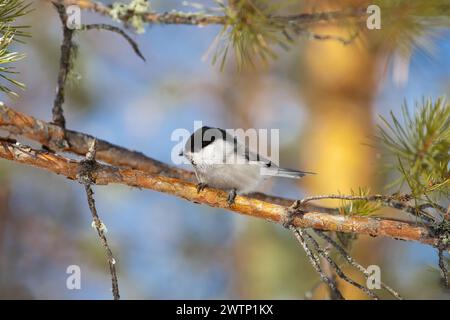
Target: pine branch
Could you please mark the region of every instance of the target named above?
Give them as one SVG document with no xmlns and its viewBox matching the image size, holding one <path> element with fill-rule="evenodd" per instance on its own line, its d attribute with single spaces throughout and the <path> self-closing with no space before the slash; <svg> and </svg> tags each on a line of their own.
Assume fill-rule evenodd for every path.
<svg viewBox="0 0 450 320">
<path fill-rule="evenodd" d="M 37 142 L 53 150 L 69 152 L 82 156 L 88 152 L 89 146 L 94 137 L 86 134 L 70 130 L 65 130 L 59 127 L 34 118 L 30 116 L 16 111 L 4 105 L 0 105 L 0 127 L 14 134 L 24 136 Z M 196 182 L 195 176 L 193 172 L 170 166 L 157 160 L 150 158 L 139 152 L 134 151 L 115 145 L 103 140 L 98 139 L 97 144 L 97 159 L 101 160 L 114 166 L 126 167 L 144 171 L 151 174 L 163 175 L 168 177 L 180 179 L 190 182 Z M 355 200 L 362 199 L 373 201 L 384 201 L 388 206 L 414 214 L 429 207 L 428 205 L 417 208 L 406 205 L 404 202 L 396 200 L 394 196 L 390 196 L 376 195 L 362 198 L 357 196 L 333 195 L 318 196 L 308 197 L 302 200 L 302 208 L 307 211 L 317 211 L 330 214 L 339 214 L 339 210 L 311 204 L 310 201 L 333 197 L 335 199 L 351 199 Z M 283 206 L 289 206 L 296 200 L 271 196 L 260 193 L 254 193 L 251 197 Z M 61 144 L 61 139 L 67 139 L 67 144 Z"/>
<path fill-rule="evenodd" d="M 252 198 L 237 195 L 234 205 L 229 206 L 227 200 L 227 192 L 218 189 L 206 188 L 198 194 L 196 184 L 186 181 L 128 168 L 115 167 L 110 165 L 98 164 L 92 172 L 93 182 L 98 185 L 119 184 L 148 189 L 169 194 L 196 203 L 208 205 L 212 207 L 220 208 L 278 223 L 283 223 L 287 219 L 286 207 Z M 414 223 L 388 219 L 333 215 L 317 212 L 306 212 L 300 216 L 293 217 L 292 225 L 298 228 L 309 228 L 339 232 L 364 234 L 374 236 L 384 236 L 393 238 L 420 242 L 426 244 L 436 246 L 439 240 L 439 235 L 434 234 L 426 226 L 418 226 Z M 62 175 L 72 180 L 77 179 L 77 173 L 80 163 L 57 154 L 43 150 L 38 150 L 16 144 L 6 139 L 1 139 L 0 157 L 15 162 L 30 165 Z"/>
<path fill-rule="evenodd" d="M 139 14 L 145 22 L 152 24 L 174 24 L 197 25 L 223 25 L 231 23 L 226 15 L 214 15 L 202 13 L 164 12 L 166 13 L 148 12 Z M 273 16 L 269 17 L 272 23 L 294 23 L 297 25 L 308 25 L 332 21 L 340 21 L 352 18 L 363 18 L 367 16 L 366 8 L 352 8 L 351 10 L 343 11 L 322 12 L 314 13 L 306 13 L 282 16 Z M 47 1 L 55 1 L 67 5 L 76 5 L 85 10 L 90 10 L 98 13 L 102 15 L 111 16 L 112 7 L 101 3 L 89 0 L 44 0 Z M 130 12 L 128 14 L 117 18 L 126 23 L 131 16 L 136 13 Z"/>
<path fill-rule="evenodd" d="M 419 226 L 414 223 L 391 219 L 374 218 L 349 215 L 338 215 L 339 209 L 328 209 L 327 213 L 315 211 L 309 202 L 313 200 L 328 199 L 342 199 L 354 201 L 376 201 L 403 211 L 422 210 L 436 207 L 429 203 L 414 208 L 405 203 L 410 197 L 375 195 L 370 196 L 346 195 L 331 195 L 315 196 L 295 201 L 291 207 L 292 200 L 263 195 L 259 195 L 260 199 L 238 196 L 232 206 L 228 205 L 226 191 L 207 188 L 199 193 L 192 173 L 172 167 L 133 151 L 99 140 L 97 150 L 97 156 L 106 162 L 120 165 L 113 166 L 97 163 L 89 169 L 89 186 L 86 190 L 91 210 L 95 210 L 90 184 L 102 185 L 116 183 L 163 192 L 194 202 L 228 210 L 278 223 L 289 221 L 289 228 L 311 228 L 319 230 L 356 234 L 367 234 L 373 236 L 385 236 L 397 239 L 417 241 L 439 248 L 439 265 L 445 278 L 447 269 L 443 261 L 443 252 L 448 249 L 449 243 L 444 240 L 448 237 L 447 219 L 439 224 L 435 223 Z M 79 154 L 89 153 L 89 146 L 98 139 L 91 136 L 68 130 L 15 111 L 0 104 L 0 127 L 13 134 L 25 136 L 50 147 Z M 83 161 L 79 162 L 61 156 L 53 152 L 36 150 L 7 139 L 0 139 L 0 157 L 17 162 L 31 165 L 64 175 L 70 179 L 80 179 L 80 170 L 83 166 Z M 294 233 L 306 251 L 311 262 L 317 257 L 306 242 L 302 243 L 307 238 L 319 255 L 325 258 L 338 276 L 376 298 L 371 292 L 345 275 L 322 248 L 307 234 L 301 230 Z M 367 276 L 367 271 L 353 260 L 342 248 L 326 239 L 331 244 L 344 256 L 351 265 L 355 266 Z M 330 287 L 335 297 L 339 297 L 332 279 L 325 280 L 320 268 L 316 270 Z M 398 298 L 400 297 L 394 290 L 382 284 L 384 288 Z M 69 143 L 63 146 L 59 143 L 60 139 L 66 139 Z M 112 275 L 114 288 L 117 282 Z"/>
<path fill-rule="evenodd" d="M 392 186 L 401 186 L 405 181 L 415 199 L 424 201 L 438 208 L 444 214 L 446 210 L 440 207 L 430 199 L 448 198 L 450 194 L 450 171 L 448 165 L 450 158 L 448 151 L 450 147 L 450 103 L 444 96 L 435 100 L 425 99 L 420 103 L 416 103 L 415 113 L 411 114 L 406 103 L 402 107 L 402 119 L 398 119 L 391 111 L 390 120 L 381 117 L 384 125 L 379 127 L 379 139 L 386 150 L 387 156 L 393 158 L 398 165 L 389 168 L 400 176 Z"/>
</svg>

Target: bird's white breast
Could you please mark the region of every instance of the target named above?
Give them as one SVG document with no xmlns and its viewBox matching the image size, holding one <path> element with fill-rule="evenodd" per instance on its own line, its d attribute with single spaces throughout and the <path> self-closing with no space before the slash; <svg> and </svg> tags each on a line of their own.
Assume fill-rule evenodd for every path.
<svg viewBox="0 0 450 320">
<path fill-rule="evenodd" d="M 245 157 L 245 153 L 240 145 L 237 146 L 237 152 L 235 152 L 235 146 L 232 141 L 217 140 L 192 155 L 191 156 L 200 180 L 208 185 L 212 187 L 228 190 L 235 188 L 238 193 L 247 193 L 255 190 L 263 179 L 260 173 L 260 166 L 257 164 L 249 164 Z"/>
</svg>

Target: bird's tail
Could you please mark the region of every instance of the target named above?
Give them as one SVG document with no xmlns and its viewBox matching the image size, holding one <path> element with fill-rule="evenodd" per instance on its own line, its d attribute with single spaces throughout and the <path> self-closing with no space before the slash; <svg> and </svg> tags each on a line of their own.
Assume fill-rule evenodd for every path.
<svg viewBox="0 0 450 320">
<path fill-rule="evenodd" d="M 300 171 L 291 169 L 279 168 L 271 168 L 268 170 L 263 170 L 267 172 L 263 173 L 263 174 L 268 175 L 270 175 L 278 177 L 292 178 L 297 179 L 304 177 L 305 175 L 312 174 L 317 174 L 312 172 Z"/>
</svg>

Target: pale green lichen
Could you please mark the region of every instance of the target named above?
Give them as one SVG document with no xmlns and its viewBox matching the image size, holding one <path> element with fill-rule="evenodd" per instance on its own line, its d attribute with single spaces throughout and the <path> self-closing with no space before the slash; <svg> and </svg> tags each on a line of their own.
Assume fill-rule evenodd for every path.
<svg viewBox="0 0 450 320">
<path fill-rule="evenodd" d="M 117 2 L 112 5 L 112 9 L 110 10 L 110 14 L 113 19 L 117 21 L 122 21 L 126 16 L 126 22 L 130 25 L 135 29 L 136 33 L 140 34 L 145 32 L 146 21 L 144 21 L 143 14 L 151 10 L 150 2 L 147 0 L 133 0 L 128 4 Z"/>
<path fill-rule="evenodd" d="M 129 9 L 134 11 L 136 13 L 141 14 L 146 12 L 150 10 L 150 4 L 148 0 L 134 0 L 128 5 Z"/>
</svg>

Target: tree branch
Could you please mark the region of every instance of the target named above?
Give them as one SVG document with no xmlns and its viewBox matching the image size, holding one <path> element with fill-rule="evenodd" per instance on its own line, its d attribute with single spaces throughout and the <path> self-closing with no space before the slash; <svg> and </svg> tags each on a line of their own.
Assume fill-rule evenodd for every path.
<svg viewBox="0 0 450 320">
<path fill-rule="evenodd" d="M 89 146 L 95 138 L 90 135 L 70 130 L 65 130 L 53 124 L 42 121 L 30 116 L 16 111 L 4 105 L 0 105 L 0 128 L 14 134 L 23 136 L 46 146 L 52 150 L 56 150 L 74 153 L 83 157 L 88 152 Z M 115 166 L 124 166 L 144 171 L 153 174 L 158 174 L 194 182 L 196 176 L 191 172 L 173 167 L 148 157 L 141 153 L 118 146 L 103 140 L 97 139 L 97 148 L 96 159 L 100 160 Z M 68 144 L 63 145 L 59 142 L 65 138 Z"/>
<path fill-rule="evenodd" d="M 4 105 L 0 104 L 0 128 L 5 130 L 13 134 L 20 135 L 35 141 L 47 147 L 52 150 L 56 150 L 74 153 L 78 155 L 83 156 L 87 153 L 90 145 L 95 138 L 90 135 L 70 130 L 65 130 L 55 125 L 36 119 L 33 117 L 16 111 Z M 142 153 L 130 150 L 126 148 L 118 146 L 103 140 L 97 139 L 97 148 L 96 159 L 100 160 L 115 166 L 126 167 L 143 171 L 150 174 L 155 174 L 178 179 L 194 183 L 197 181 L 193 172 L 170 166 L 164 163 L 146 156 Z M 250 195 L 255 198 L 283 206 L 290 206 L 295 200 L 284 198 L 266 195 L 261 192 Z M 338 214 L 338 210 L 331 208 L 327 208 L 308 203 L 303 206 L 305 210 L 322 212 L 332 214 Z M 65 144 L 61 143 L 60 140 L 64 138 Z"/>
<path fill-rule="evenodd" d="M 198 194 L 196 184 L 191 182 L 150 173 L 135 169 L 123 168 L 97 163 L 91 172 L 93 181 L 96 185 L 121 184 L 148 189 L 173 195 L 195 203 L 204 204 L 214 207 L 226 209 L 231 211 L 277 223 L 281 223 L 287 219 L 287 207 L 243 196 L 237 196 L 234 204 L 230 207 L 227 202 L 227 193 L 222 190 L 207 188 Z M 385 236 L 397 239 L 411 240 L 435 246 L 439 243 L 438 237 L 425 226 L 419 226 L 413 223 L 389 219 L 334 215 L 317 212 L 307 212 L 299 216 L 293 216 L 292 225 L 298 228 L 311 228 L 323 230 L 363 234 L 374 236 Z M 77 173 L 80 163 L 49 151 L 33 149 L 18 143 L 14 143 L 7 139 L 0 139 L 0 157 L 9 160 L 38 167 L 66 177 L 73 180 L 77 179 Z"/>
</svg>

